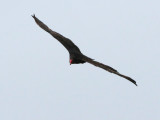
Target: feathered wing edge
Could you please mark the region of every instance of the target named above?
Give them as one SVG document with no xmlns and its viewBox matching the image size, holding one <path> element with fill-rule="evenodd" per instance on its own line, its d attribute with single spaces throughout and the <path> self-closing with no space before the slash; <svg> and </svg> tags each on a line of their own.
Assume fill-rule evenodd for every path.
<svg viewBox="0 0 160 120">
<path fill-rule="evenodd" d="M 97 67 L 99 67 L 107 71 L 115 74 L 128 80 L 137 86 L 136 81 L 129 77 L 121 74 L 116 70 L 113 68 L 107 65 L 105 65 L 99 62 L 95 61 L 92 59 L 85 56 L 82 58 L 82 59 L 87 62 Z"/>
<path fill-rule="evenodd" d="M 39 27 L 41 28 L 47 32 L 60 42 L 69 52 L 73 50 L 79 52 L 80 52 L 80 49 L 69 39 L 65 37 L 59 33 L 56 32 L 52 30 L 45 24 L 36 17 L 34 13 L 32 16 L 37 24 L 37 25 L 41 26 Z"/>
</svg>

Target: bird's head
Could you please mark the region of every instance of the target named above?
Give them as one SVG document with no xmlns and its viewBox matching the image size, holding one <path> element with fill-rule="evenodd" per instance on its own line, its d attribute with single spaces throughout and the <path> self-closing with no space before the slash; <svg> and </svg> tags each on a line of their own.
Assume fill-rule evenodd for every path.
<svg viewBox="0 0 160 120">
<path fill-rule="evenodd" d="M 69 60 L 70 66 L 72 63 L 72 59 Z"/>
</svg>

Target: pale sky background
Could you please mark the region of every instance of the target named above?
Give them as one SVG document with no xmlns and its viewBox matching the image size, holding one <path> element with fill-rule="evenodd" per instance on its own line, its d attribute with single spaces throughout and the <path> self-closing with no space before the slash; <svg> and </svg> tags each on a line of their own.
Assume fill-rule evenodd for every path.
<svg viewBox="0 0 160 120">
<path fill-rule="evenodd" d="M 0 22 L 0 85 L 0 120 L 160 120 L 160 32 L 160 0 L 76 0 L 46 0 L 42 1 L 38 0 L 28 0 L 24 1 L 20 0 L 6 0 L 1 2 L 0 7 L 0 13 L 1 17 Z M 133 78 L 137 81 L 138 87 L 124 79 L 89 64 L 79 65 L 69 65 L 69 55 L 66 49 L 58 42 L 47 33 L 38 27 L 31 16 L 33 14 L 54 30 L 71 39 L 81 50 L 84 54 L 99 61 L 111 66 L 120 72 Z"/>
</svg>

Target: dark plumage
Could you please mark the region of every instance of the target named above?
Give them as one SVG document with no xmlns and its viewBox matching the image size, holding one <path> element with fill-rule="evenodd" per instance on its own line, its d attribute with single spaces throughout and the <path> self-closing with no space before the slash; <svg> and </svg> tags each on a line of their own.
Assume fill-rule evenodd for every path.
<svg viewBox="0 0 160 120">
<path fill-rule="evenodd" d="M 42 22 L 34 15 L 32 16 L 37 24 L 44 30 L 50 34 L 62 44 L 68 51 L 70 55 L 70 64 L 77 64 L 82 63 L 82 64 L 86 62 L 87 62 L 96 66 L 97 67 L 99 67 L 107 71 L 115 74 L 124 78 L 128 80 L 137 86 L 136 81 L 135 81 L 131 78 L 127 76 L 120 74 L 118 71 L 111 67 L 98 62 L 82 54 L 79 48 L 69 39 L 54 31 L 53 31 L 47 26 Z"/>
</svg>

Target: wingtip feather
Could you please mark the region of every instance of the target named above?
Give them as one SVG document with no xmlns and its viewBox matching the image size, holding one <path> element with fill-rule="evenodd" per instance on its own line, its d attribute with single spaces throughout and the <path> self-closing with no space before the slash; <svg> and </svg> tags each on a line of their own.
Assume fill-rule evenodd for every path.
<svg viewBox="0 0 160 120">
<path fill-rule="evenodd" d="M 30 16 L 34 17 L 32 18 L 35 18 L 35 14 L 34 14 Z"/>
</svg>

